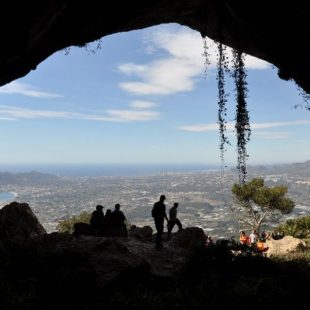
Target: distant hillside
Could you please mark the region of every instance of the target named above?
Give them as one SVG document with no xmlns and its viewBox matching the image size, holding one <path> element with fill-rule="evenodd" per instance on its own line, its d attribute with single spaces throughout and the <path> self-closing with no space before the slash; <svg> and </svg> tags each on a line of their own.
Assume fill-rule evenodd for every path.
<svg viewBox="0 0 310 310">
<path fill-rule="evenodd" d="M 0 172 L 0 185 L 23 185 L 50 184 L 55 182 L 59 182 L 60 178 L 54 175 L 44 173 L 40 173 L 35 171 L 30 171 L 32 172 L 20 173 Z"/>
<path fill-rule="evenodd" d="M 251 174 L 290 174 L 295 175 L 297 174 L 301 176 L 310 175 L 310 160 L 307 161 L 302 163 L 283 164 L 275 165 L 264 165 L 252 166 L 248 166 L 248 172 Z"/>
</svg>

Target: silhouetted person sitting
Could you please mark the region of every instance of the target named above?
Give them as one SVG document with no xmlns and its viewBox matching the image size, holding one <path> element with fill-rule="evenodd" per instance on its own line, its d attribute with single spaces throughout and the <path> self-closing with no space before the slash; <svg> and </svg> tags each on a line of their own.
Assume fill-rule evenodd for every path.
<svg viewBox="0 0 310 310">
<path fill-rule="evenodd" d="M 112 215 L 113 231 L 113 235 L 118 236 L 123 236 L 127 237 L 127 229 L 125 223 L 126 218 L 122 211 L 120 211 L 120 204 L 116 204 L 115 206 L 115 210 L 112 212 L 111 217 Z"/>
<path fill-rule="evenodd" d="M 156 239 L 156 246 L 158 246 L 158 247 L 162 245 L 162 236 L 164 228 L 164 221 L 165 217 L 168 223 L 169 222 L 166 213 L 166 207 L 164 203 L 164 202 L 166 198 L 164 195 L 160 195 L 160 200 L 154 204 L 152 211 L 152 217 L 154 218 L 156 230 L 157 230 Z"/>
<path fill-rule="evenodd" d="M 172 231 L 174 226 L 177 225 L 178 227 L 178 231 L 181 231 L 182 229 L 182 225 L 180 221 L 177 217 L 177 209 L 179 204 L 176 202 L 173 207 L 169 210 L 169 214 L 168 229 L 168 239 L 170 238 L 171 234 Z"/>
<path fill-rule="evenodd" d="M 113 224 L 112 213 L 111 209 L 107 209 L 106 212 L 104 219 L 104 235 L 107 236 L 112 236 L 113 234 Z"/>
<path fill-rule="evenodd" d="M 256 252 L 265 256 L 267 254 L 264 252 L 267 252 L 269 248 L 266 243 L 266 240 L 262 237 L 258 239 L 256 246 Z"/>
<path fill-rule="evenodd" d="M 245 231 L 241 231 L 240 233 L 239 240 L 241 245 L 250 245 L 250 241 L 249 236 L 246 235 Z"/>
<path fill-rule="evenodd" d="M 91 218 L 90 220 L 90 224 L 96 236 L 101 236 L 103 235 L 104 225 L 104 219 L 103 206 L 101 205 L 97 205 L 96 208 L 96 210 L 92 212 Z"/>
<path fill-rule="evenodd" d="M 212 239 L 211 235 L 210 235 L 206 237 L 206 247 L 212 247 L 210 246 L 214 245 L 213 239 Z"/>
</svg>

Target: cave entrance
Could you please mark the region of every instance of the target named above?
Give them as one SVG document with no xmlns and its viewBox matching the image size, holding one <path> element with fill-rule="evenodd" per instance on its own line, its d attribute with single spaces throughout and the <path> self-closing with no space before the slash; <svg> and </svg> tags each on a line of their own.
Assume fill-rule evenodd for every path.
<svg viewBox="0 0 310 310">
<path fill-rule="evenodd" d="M 0 88 L 0 118 L 2 129 L 0 133 L 1 149 L 10 151 L 0 153 L 0 161 L 4 171 L 9 164 L 22 169 L 40 170 L 57 174 L 70 173 L 80 164 L 88 165 L 88 172 L 95 176 L 100 170 L 96 164 L 110 165 L 110 172 L 116 174 L 116 166 L 143 174 L 149 171 L 165 176 L 171 171 L 200 171 L 210 169 L 219 169 L 220 163 L 217 111 L 216 46 L 210 42 L 211 63 L 205 75 L 203 40 L 198 32 L 176 24 L 167 24 L 136 31 L 111 35 L 82 48 L 72 48 L 55 53 L 26 76 Z M 276 71 L 268 64 L 250 56 L 245 63 L 248 69 L 249 105 L 253 138 L 249 145 L 249 165 L 275 163 L 306 160 L 308 128 L 309 123 L 302 109 L 293 109 L 301 100 L 294 85 L 279 79 Z M 227 134 L 231 142 L 225 153 L 225 163 L 228 169 L 236 166 L 234 134 L 235 103 L 231 93 L 227 104 Z M 228 92 L 232 93 L 234 85 L 227 79 Z M 165 191 L 164 184 L 160 190 Z"/>
</svg>

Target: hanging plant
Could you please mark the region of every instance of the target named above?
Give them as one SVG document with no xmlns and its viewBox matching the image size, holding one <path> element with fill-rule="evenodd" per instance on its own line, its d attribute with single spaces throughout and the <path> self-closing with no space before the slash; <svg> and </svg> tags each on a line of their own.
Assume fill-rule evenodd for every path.
<svg viewBox="0 0 310 310">
<path fill-rule="evenodd" d="M 205 68 L 204 72 L 205 74 L 205 79 L 207 75 L 207 70 L 209 66 L 211 63 L 209 49 L 207 42 L 207 37 L 204 37 L 203 40 L 203 51 L 205 52 L 203 52 Z"/>
<path fill-rule="evenodd" d="M 218 50 L 217 65 L 217 72 L 218 94 L 218 122 L 219 126 L 220 144 L 219 144 L 221 156 L 222 168 L 223 170 L 224 163 L 224 159 L 225 145 L 230 143 L 226 135 L 226 124 L 227 108 L 226 106 L 228 94 L 225 91 L 225 72 L 229 72 L 228 65 L 228 58 L 226 55 L 226 46 L 218 42 L 217 45 Z"/>
<path fill-rule="evenodd" d="M 247 171 L 246 168 L 246 161 L 248 157 L 246 146 L 250 139 L 251 132 L 249 118 L 249 113 L 247 109 L 247 104 L 246 100 L 248 91 L 247 86 L 246 78 L 247 76 L 244 64 L 244 55 L 240 51 L 233 49 L 233 71 L 232 75 L 234 79 L 235 84 L 236 100 L 237 103 L 236 108 L 236 122 L 235 126 L 237 139 L 237 147 L 238 159 L 237 168 L 239 172 L 239 183 L 241 184 L 245 183 Z"/>
<path fill-rule="evenodd" d="M 299 107 L 303 107 L 309 111 L 310 111 L 310 94 L 306 93 L 302 88 L 298 86 L 298 88 L 297 86 L 299 96 L 301 96 L 303 101 L 303 103 L 295 105 L 295 108 Z"/>
<path fill-rule="evenodd" d="M 226 123 L 227 109 L 226 104 L 228 95 L 225 91 L 225 73 L 230 73 L 234 80 L 235 84 L 236 102 L 236 116 L 235 118 L 236 122 L 235 126 L 237 139 L 237 151 L 238 155 L 237 164 L 237 168 L 239 172 L 239 183 L 241 184 L 245 182 L 247 173 L 246 166 L 246 161 L 248 157 L 246 146 L 250 139 L 251 132 L 249 118 L 249 113 L 247 109 L 247 104 L 246 100 L 248 92 L 246 78 L 247 76 L 244 64 L 244 55 L 237 50 L 233 50 L 233 56 L 232 65 L 233 69 L 231 73 L 229 69 L 229 62 L 226 51 L 226 46 L 219 42 L 217 42 L 218 55 L 217 56 L 217 72 L 218 94 L 218 117 L 220 141 L 219 145 L 221 154 L 222 172 L 223 174 L 225 145 L 230 143 L 226 135 Z M 210 56 L 206 39 L 205 36 L 204 41 L 205 73 L 206 74 L 207 68 L 210 64 Z"/>
</svg>

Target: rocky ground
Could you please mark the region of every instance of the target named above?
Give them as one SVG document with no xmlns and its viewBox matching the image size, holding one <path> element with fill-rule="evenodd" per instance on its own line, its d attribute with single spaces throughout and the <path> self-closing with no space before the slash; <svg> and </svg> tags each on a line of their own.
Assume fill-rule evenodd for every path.
<svg viewBox="0 0 310 310">
<path fill-rule="evenodd" d="M 165 241 L 162 248 L 155 248 L 153 232 L 150 227 L 134 227 L 127 238 L 81 236 L 75 239 L 71 234 L 61 233 L 47 234 L 28 205 L 14 202 L 0 210 L 0 309 L 6 309 L 114 309 L 118 307 L 132 309 L 200 309 L 208 303 L 211 310 L 220 307 L 238 308 L 251 306 L 253 310 L 266 304 L 259 301 L 253 307 L 253 299 L 264 291 L 264 298 L 270 305 L 276 303 L 281 307 L 289 306 L 289 309 L 303 309 L 307 301 L 307 289 L 310 284 L 310 272 L 309 261 L 280 262 L 254 255 L 247 256 L 231 250 L 232 246 L 228 240 L 222 240 L 216 245 L 206 248 L 203 230 L 195 227 L 189 228 L 173 235 L 170 241 Z M 291 237 L 280 240 L 271 240 L 268 245 L 275 255 L 285 254 L 304 246 L 301 241 Z"/>
<path fill-rule="evenodd" d="M 67 302 L 72 305 L 72 297 L 75 301 L 76 307 L 83 309 L 88 305 L 92 303 L 100 304 L 106 296 L 105 292 L 117 282 L 128 285 L 136 283 L 137 279 L 173 279 L 183 268 L 191 249 L 205 247 L 205 236 L 201 228 L 188 228 L 173 236 L 170 242 L 166 241 L 161 248 L 156 248 L 151 227 L 140 228 L 136 227 L 130 232 L 128 237 L 107 237 L 81 236 L 75 239 L 71 234 L 61 233 L 55 233 L 47 234 L 27 204 L 20 204 L 14 202 L 0 210 L 0 242 L 3 260 L 9 249 L 8 256 L 13 255 L 9 269 L 21 264 L 30 269 L 33 275 L 25 274 L 25 269 L 11 270 L 8 286 L 11 286 L 10 281 L 14 279 L 13 286 L 20 281 L 26 283 L 31 289 L 25 295 L 36 295 L 35 302 L 41 305 L 48 299 L 53 308 Z M 37 265 L 31 263 L 27 266 L 32 259 Z M 31 275 L 32 279 L 26 278 Z"/>
</svg>

